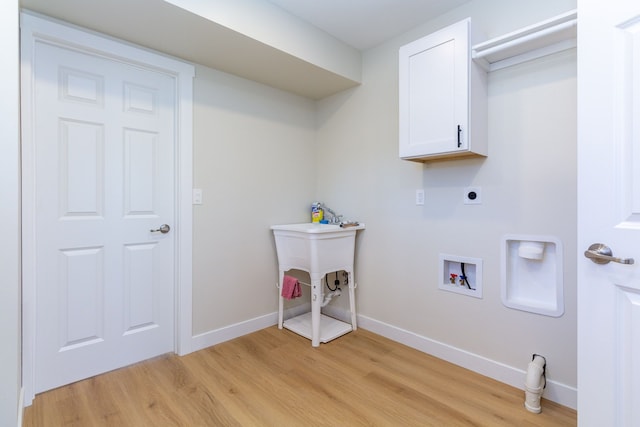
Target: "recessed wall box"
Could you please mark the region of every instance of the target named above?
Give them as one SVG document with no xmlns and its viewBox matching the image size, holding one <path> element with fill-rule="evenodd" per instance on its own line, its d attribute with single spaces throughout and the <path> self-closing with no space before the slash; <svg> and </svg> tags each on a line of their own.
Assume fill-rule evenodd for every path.
<svg viewBox="0 0 640 427">
<path fill-rule="evenodd" d="M 445 254 L 439 254 L 439 261 L 438 285 L 439 289 L 479 298 L 482 298 L 482 259 Z"/>
<path fill-rule="evenodd" d="M 562 245 L 559 239 L 549 236 L 505 235 L 502 240 L 501 298 L 504 305 L 511 308 L 549 316 L 558 317 L 564 313 L 563 288 L 563 266 Z"/>
</svg>

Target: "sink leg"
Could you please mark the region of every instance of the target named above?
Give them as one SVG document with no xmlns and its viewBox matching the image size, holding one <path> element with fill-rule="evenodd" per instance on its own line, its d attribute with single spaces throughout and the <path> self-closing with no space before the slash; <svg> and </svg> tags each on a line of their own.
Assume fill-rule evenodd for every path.
<svg viewBox="0 0 640 427">
<path fill-rule="evenodd" d="M 284 299 L 282 296 L 282 289 L 284 277 L 284 271 L 280 270 L 279 272 L 279 276 L 278 299 L 278 327 L 279 329 L 283 329 L 283 319 L 284 303 Z"/>
<path fill-rule="evenodd" d="M 351 321 L 353 331 L 357 330 L 356 314 L 355 295 L 355 285 L 356 287 L 354 275 L 352 271 L 348 271 L 349 285 L 348 284 L 349 292 L 350 309 L 351 317 Z"/>
<path fill-rule="evenodd" d="M 312 346 L 317 348 L 320 344 L 320 329 L 321 311 L 322 297 L 323 299 L 322 291 L 322 287 L 321 278 L 320 277 L 316 278 L 312 278 L 311 282 L 312 294 L 311 298 L 312 310 Z"/>
</svg>

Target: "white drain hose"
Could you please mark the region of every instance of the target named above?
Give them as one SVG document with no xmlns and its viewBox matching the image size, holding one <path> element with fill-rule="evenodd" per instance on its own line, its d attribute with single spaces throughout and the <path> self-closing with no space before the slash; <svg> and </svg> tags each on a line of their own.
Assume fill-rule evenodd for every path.
<svg viewBox="0 0 640 427">
<path fill-rule="evenodd" d="M 546 362 L 545 358 L 539 355 L 534 355 L 533 360 L 529 363 L 525 383 L 525 402 L 524 404 L 527 410 L 534 413 L 541 413 L 541 408 L 540 401 L 546 383 L 545 372 Z"/>
</svg>

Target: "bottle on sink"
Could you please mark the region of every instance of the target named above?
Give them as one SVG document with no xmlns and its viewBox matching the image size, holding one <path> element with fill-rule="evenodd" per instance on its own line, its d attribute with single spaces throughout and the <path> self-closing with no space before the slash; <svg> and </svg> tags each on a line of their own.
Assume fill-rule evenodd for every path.
<svg viewBox="0 0 640 427">
<path fill-rule="evenodd" d="M 324 214 L 323 210 L 321 206 L 322 204 L 319 202 L 313 202 L 311 206 L 311 215 L 312 223 L 319 223 L 323 220 Z"/>
</svg>

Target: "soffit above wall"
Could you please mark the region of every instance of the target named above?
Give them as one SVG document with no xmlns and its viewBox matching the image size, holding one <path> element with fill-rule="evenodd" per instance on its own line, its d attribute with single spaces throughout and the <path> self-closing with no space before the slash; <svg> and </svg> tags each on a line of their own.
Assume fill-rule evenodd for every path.
<svg viewBox="0 0 640 427">
<path fill-rule="evenodd" d="M 274 46 L 272 40 L 260 40 L 161 0 L 21 0 L 21 7 L 177 57 L 313 99 L 320 99 L 360 84 L 360 53 L 353 48 L 353 65 L 346 72 L 338 66 L 332 67 L 327 66 L 327 52 L 318 52 L 318 61 L 312 61 L 313 52 L 306 51 L 303 60 L 300 53 L 289 53 L 280 46 Z M 341 60 L 335 63 L 345 63 L 344 58 L 351 48 L 346 46 L 341 52 Z M 325 41 L 331 45 L 336 46 L 334 39 Z M 312 26 L 310 32 L 317 31 Z"/>
</svg>

